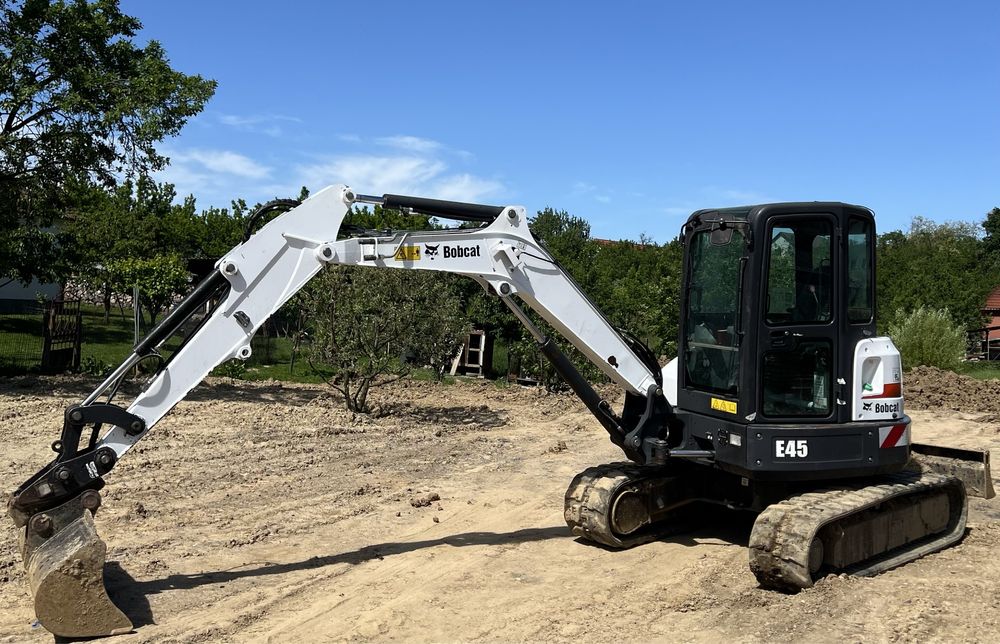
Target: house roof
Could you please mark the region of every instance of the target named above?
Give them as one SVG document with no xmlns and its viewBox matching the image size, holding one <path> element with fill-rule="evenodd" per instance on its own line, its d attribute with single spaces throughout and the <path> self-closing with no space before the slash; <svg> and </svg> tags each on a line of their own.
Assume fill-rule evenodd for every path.
<svg viewBox="0 0 1000 644">
<path fill-rule="evenodd" d="M 1000 286 L 997 286 L 987 297 L 983 308 L 983 312 L 992 313 L 1000 313 Z"/>
</svg>

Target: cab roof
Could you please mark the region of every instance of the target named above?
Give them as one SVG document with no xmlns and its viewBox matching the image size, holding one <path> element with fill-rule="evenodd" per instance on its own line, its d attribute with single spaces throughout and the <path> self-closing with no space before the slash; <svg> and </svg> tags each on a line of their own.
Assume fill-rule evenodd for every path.
<svg viewBox="0 0 1000 644">
<path fill-rule="evenodd" d="M 721 218 L 725 219 L 754 221 L 764 216 L 778 214 L 791 214 L 832 213 L 837 214 L 846 211 L 873 216 L 872 211 L 866 207 L 842 202 L 815 201 L 811 202 L 780 202 L 745 206 L 698 210 L 689 216 L 688 223 L 693 223 L 695 219 L 703 220 Z"/>
</svg>

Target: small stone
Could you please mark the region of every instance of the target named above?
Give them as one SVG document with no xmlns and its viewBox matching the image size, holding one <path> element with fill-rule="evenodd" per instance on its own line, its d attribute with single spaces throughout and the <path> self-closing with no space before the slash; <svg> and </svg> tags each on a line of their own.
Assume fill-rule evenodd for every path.
<svg viewBox="0 0 1000 644">
<path fill-rule="evenodd" d="M 425 495 L 411 498 L 410 503 L 412 507 L 425 507 L 430 506 L 433 502 L 441 500 L 439 494 L 431 492 Z"/>
</svg>

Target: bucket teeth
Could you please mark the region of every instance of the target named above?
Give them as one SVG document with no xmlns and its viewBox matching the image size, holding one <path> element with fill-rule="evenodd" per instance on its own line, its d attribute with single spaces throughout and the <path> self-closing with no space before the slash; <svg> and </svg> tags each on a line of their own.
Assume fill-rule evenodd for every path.
<svg viewBox="0 0 1000 644">
<path fill-rule="evenodd" d="M 50 536 L 41 542 L 30 525 L 22 531 L 22 551 L 37 618 L 43 627 L 57 636 L 71 638 L 89 638 L 127 633 L 132 630 L 132 623 L 111 600 L 106 591 L 103 578 L 107 547 L 97 534 L 92 512 L 81 507 L 74 518 L 65 517 L 62 506 L 55 511 L 57 525 L 46 524 L 47 532 L 54 527 Z"/>
</svg>

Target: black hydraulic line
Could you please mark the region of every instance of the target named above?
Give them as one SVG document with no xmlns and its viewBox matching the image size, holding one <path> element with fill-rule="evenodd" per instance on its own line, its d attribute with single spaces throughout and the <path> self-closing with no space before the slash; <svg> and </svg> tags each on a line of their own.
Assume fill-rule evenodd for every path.
<svg viewBox="0 0 1000 644">
<path fill-rule="evenodd" d="M 213 270 L 206 278 L 199 283 L 195 290 L 179 303 L 177 307 L 161 320 L 153 330 L 137 344 L 134 350 L 135 354 L 142 356 L 151 352 L 162 342 L 174 334 L 187 319 L 201 307 L 209 302 L 218 289 L 229 283 L 219 270 Z"/>
<path fill-rule="evenodd" d="M 409 209 L 422 214 L 453 220 L 479 222 L 492 222 L 504 211 L 504 207 L 469 203 L 448 201 L 400 195 L 384 194 L 382 200 L 383 207 L 394 209 Z"/>
<path fill-rule="evenodd" d="M 540 349 L 566 383 L 572 388 L 575 393 L 604 427 L 612 437 L 613 442 L 620 445 L 625 433 L 608 406 L 607 402 L 602 399 L 551 338 L 546 337 L 543 341 L 538 343 Z"/>
<path fill-rule="evenodd" d="M 257 224 L 264 215 L 274 211 L 287 211 L 301 205 L 301 201 L 293 199 L 275 199 L 264 204 L 248 217 L 242 242 L 247 242 L 254 233 Z"/>
</svg>

